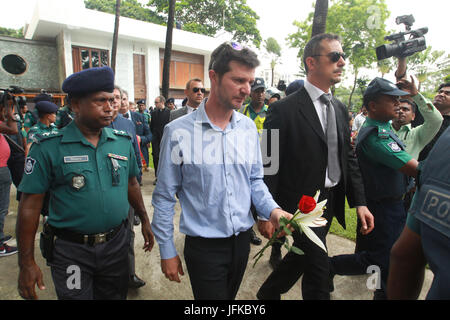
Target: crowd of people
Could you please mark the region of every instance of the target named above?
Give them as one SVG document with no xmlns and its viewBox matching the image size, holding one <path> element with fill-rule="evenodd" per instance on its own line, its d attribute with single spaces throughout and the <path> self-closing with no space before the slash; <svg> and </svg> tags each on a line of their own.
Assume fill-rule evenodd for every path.
<svg viewBox="0 0 450 320">
<path fill-rule="evenodd" d="M 171 281 L 180 282 L 185 269 L 174 243 L 174 207 L 178 201 L 181 207 L 180 232 L 185 234 L 184 259 L 195 299 L 235 299 L 247 266 L 251 244 L 260 245 L 262 241 L 253 229 L 269 240 L 280 227 L 280 220 L 291 220 L 302 196 L 320 193 L 319 201 L 327 200 L 324 216 L 328 224 L 313 228 L 314 236 L 324 243 L 333 217 L 345 228 L 345 201 L 356 210 L 358 221 L 355 252 L 331 257 L 311 239 L 312 235 L 292 229 L 286 230 L 272 247 L 269 262 L 273 270 L 255 294 L 259 300 L 277 300 L 302 277 L 302 297 L 306 300 L 330 300 L 335 275 L 361 275 L 376 265 L 381 275 L 373 299 L 418 298 L 427 262 L 435 275 L 428 297 L 434 299 L 450 299 L 450 280 L 444 269 L 450 263 L 449 188 L 449 153 L 450 83 L 442 83 L 433 102 L 421 95 L 413 78 L 407 75 L 405 59 L 401 57 L 395 83 L 377 76 L 365 89 L 361 111 L 355 116 L 333 93 L 332 87 L 341 81 L 346 61 L 339 35 L 322 34 L 312 38 L 304 48 L 303 62 L 307 78 L 292 82 L 284 91 L 267 95 L 264 79 L 254 76 L 260 61 L 254 51 L 233 42 L 223 43 L 213 51 L 208 69 L 211 86 L 208 97 L 202 80 L 194 77 L 186 83 L 184 104 L 177 109 L 173 98 L 155 96 L 154 107 L 147 109 L 145 100 L 130 102 L 126 91 L 115 84 L 114 73 L 110 67 L 92 68 L 70 75 L 61 86 L 67 97 L 65 107 L 59 108 L 47 93 L 34 97 L 35 111 L 28 111 L 25 99 L 17 101 L 21 112 L 14 114 L 14 98 L 6 91 L 1 100 L 0 127 L 0 257 L 18 253 L 19 270 L 18 291 L 24 299 L 37 299 L 36 287 L 43 288 L 42 273 L 34 258 L 34 240 L 42 218 L 41 251 L 51 270 L 58 299 L 126 299 L 128 288 L 140 288 L 146 283 L 134 272 L 134 226 L 141 224 L 145 251 L 151 251 L 156 240 L 159 246 L 162 272 Z M 3 233 L 12 182 L 16 186 L 19 209 L 16 229 L 17 247 L 7 245 L 12 236 Z M 150 221 L 141 192 L 143 172 L 149 171 L 151 151 L 155 176 L 152 198 L 153 215 Z M 81 269 L 81 284 L 77 287 L 67 288 L 67 268 L 75 265 Z M 278 160 L 276 173 L 267 174 L 261 147 Z M 280 247 L 288 234 L 293 236 L 293 245 L 304 253 L 289 251 L 283 258 Z"/>
</svg>

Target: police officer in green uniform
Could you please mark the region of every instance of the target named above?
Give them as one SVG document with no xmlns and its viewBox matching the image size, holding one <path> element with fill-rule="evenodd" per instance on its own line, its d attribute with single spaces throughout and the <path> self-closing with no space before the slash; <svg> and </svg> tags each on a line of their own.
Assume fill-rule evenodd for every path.
<svg viewBox="0 0 450 320">
<path fill-rule="evenodd" d="M 18 289 L 21 296 L 26 299 L 36 299 L 35 285 L 44 290 L 42 273 L 34 259 L 34 241 L 39 222 L 40 211 L 45 193 L 50 191 L 50 203 L 48 220 L 41 235 L 41 250 L 50 267 L 58 299 L 126 299 L 128 286 L 128 248 L 130 243 L 127 216 L 130 203 L 142 221 L 142 231 L 145 243 L 144 250 L 151 251 L 154 241 L 149 221 L 136 177 L 139 173 L 130 137 L 126 132 L 105 128 L 111 123 L 114 80 L 114 72 L 108 67 L 87 69 L 69 76 L 64 82 L 62 88 L 67 92 L 76 115 L 75 120 L 59 132 L 45 137 L 33 144 L 26 160 L 23 180 L 19 188 L 22 194 L 16 227 L 19 251 L 19 271 Z"/>
<path fill-rule="evenodd" d="M 421 291 L 427 261 L 434 275 L 434 278 L 426 298 L 432 300 L 450 300 L 450 226 L 449 222 L 450 212 L 450 147 L 450 128 L 448 127 L 437 141 L 426 161 L 420 163 L 420 171 L 417 189 L 408 216 L 406 226 L 391 252 L 391 262 L 388 281 L 388 299 L 417 299 Z"/>
<path fill-rule="evenodd" d="M 35 110 L 31 111 L 27 111 L 24 116 L 24 122 L 23 126 L 24 126 L 26 132 L 28 132 L 32 126 L 33 126 L 37 123 L 39 118 L 37 112 L 36 108 Z M 50 102 L 52 101 L 52 97 L 46 93 L 42 93 L 33 98 L 33 102 L 36 104 L 41 101 L 46 101 Z"/>
<path fill-rule="evenodd" d="M 58 110 L 58 106 L 52 102 L 44 101 L 39 101 L 35 107 L 38 111 L 39 121 L 35 125 L 30 128 L 27 135 L 27 146 L 29 147 L 31 143 L 35 142 L 42 138 L 58 132 L 58 130 L 54 123 L 56 119 L 56 113 Z"/>
<path fill-rule="evenodd" d="M 364 94 L 364 104 L 368 111 L 368 116 L 359 133 L 356 148 L 356 152 L 364 184 L 367 206 L 374 217 L 374 229 L 364 237 L 364 250 L 350 255 L 339 255 L 331 258 L 331 274 L 348 275 L 366 274 L 372 265 L 380 276 L 373 299 L 386 299 L 386 286 L 389 264 L 389 256 L 392 246 L 399 236 L 406 222 L 406 213 L 402 200 L 407 188 L 408 180 L 407 176 L 416 176 L 418 162 L 405 152 L 405 147 L 401 140 L 392 132 L 389 121 L 396 117 L 399 109 L 399 96 L 409 95 L 410 93 L 399 89 L 396 85 L 382 78 L 375 78 L 369 85 Z"/>
</svg>

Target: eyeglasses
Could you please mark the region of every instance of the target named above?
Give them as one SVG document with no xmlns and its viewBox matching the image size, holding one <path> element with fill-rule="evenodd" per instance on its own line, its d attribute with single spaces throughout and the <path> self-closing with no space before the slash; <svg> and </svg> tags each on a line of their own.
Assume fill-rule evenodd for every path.
<svg viewBox="0 0 450 320">
<path fill-rule="evenodd" d="M 203 88 L 200 88 L 196 87 L 192 89 L 194 93 L 198 93 L 196 92 L 201 91 L 203 94 L 207 91 Z"/>
<path fill-rule="evenodd" d="M 320 55 L 322 54 L 317 55 L 313 55 L 312 57 L 319 56 L 328 56 L 333 63 L 335 63 L 339 61 L 342 56 L 343 60 L 346 60 L 346 54 L 342 52 L 331 52 L 325 55 Z"/>
</svg>

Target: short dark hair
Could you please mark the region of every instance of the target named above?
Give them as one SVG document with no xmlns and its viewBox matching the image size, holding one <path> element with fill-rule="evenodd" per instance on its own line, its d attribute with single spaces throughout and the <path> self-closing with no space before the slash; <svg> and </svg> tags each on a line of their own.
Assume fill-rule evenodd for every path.
<svg viewBox="0 0 450 320">
<path fill-rule="evenodd" d="M 448 83 L 443 83 L 439 86 L 438 91 L 445 87 L 450 87 L 450 82 L 446 82 Z"/>
<path fill-rule="evenodd" d="M 400 99 L 399 102 L 402 103 L 406 103 L 410 105 L 411 107 L 411 111 L 414 113 L 416 113 L 417 109 L 417 107 L 414 101 L 407 99 Z"/>
<path fill-rule="evenodd" d="M 252 68 L 258 67 L 260 63 L 258 59 L 256 54 L 247 47 L 243 47 L 239 44 L 232 42 L 225 42 L 215 49 L 211 55 L 211 59 L 210 61 L 208 70 L 213 70 L 221 76 L 230 70 L 229 64 L 232 60 L 243 64 Z"/>
<path fill-rule="evenodd" d="M 303 58 L 303 62 L 305 69 L 306 73 L 308 73 L 308 67 L 306 61 L 307 57 L 313 57 L 317 55 L 321 54 L 321 50 L 323 49 L 321 45 L 322 40 L 332 41 L 335 40 L 341 42 L 341 40 L 340 36 L 333 34 L 327 33 L 323 33 L 315 36 L 310 39 L 306 45 L 304 49 Z"/>
<path fill-rule="evenodd" d="M 190 86 L 192 82 L 204 82 L 199 78 L 192 78 L 194 79 L 190 79 L 186 84 L 186 88 L 187 90 L 190 89 Z"/>
</svg>

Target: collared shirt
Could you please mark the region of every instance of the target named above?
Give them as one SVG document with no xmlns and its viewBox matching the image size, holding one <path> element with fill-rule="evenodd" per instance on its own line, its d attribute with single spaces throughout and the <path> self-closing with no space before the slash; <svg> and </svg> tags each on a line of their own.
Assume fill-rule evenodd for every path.
<svg viewBox="0 0 450 320">
<path fill-rule="evenodd" d="M 96 148 L 86 139 L 78 128 L 75 122 L 71 123 L 58 133 L 49 136 L 33 144 L 26 160 L 24 174 L 18 190 L 25 193 L 34 194 L 50 193 L 49 210 L 49 224 L 57 228 L 67 228 L 79 233 L 90 234 L 105 232 L 118 225 L 127 217 L 129 208 L 128 199 L 128 181 L 130 177 L 137 177 L 139 172 L 130 139 L 127 133 L 107 128 L 103 128 Z"/>
<path fill-rule="evenodd" d="M 161 143 L 160 159 L 158 169 L 158 181 L 152 197 L 152 202 L 154 209 L 152 228 L 159 245 L 162 259 L 168 259 L 177 255 L 173 238 L 173 225 L 174 207 L 176 203 L 175 194 L 178 195 L 181 207 L 180 232 L 187 235 L 208 238 L 226 238 L 247 230 L 255 223 L 249 207 L 253 203 L 258 214 L 269 220 L 272 210 L 279 207 L 273 199 L 263 181 L 263 166 L 258 134 L 254 123 L 246 116 L 234 111 L 230 122 L 224 130 L 211 123 L 205 111 L 205 101 L 203 101 L 197 111 L 173 121 L 166 125 Z"/>
<path fill-rule="evenodd" d="M 304 86 L 310 97 L 314 105 L 317 114 L 323 129 L 324 133 L 326 133 L 327 123 L 327 116 L 326 118 L 327 113 L 326 108 L 328 107 L 319 99 L 325 92 L 318 88 L 312 84 L 305 78 Z M 340 181 L 334 182 L 328 178 L 328 167 L 326 167 L 325 182 L 324 187 L 329 188 L 336 186 Z M 341 174 L 338 180 L 340 180 L 342 174 Z"/>
<path fill-rule="evenodd" d="M 196 111 L 198 107 L 196 108 L 194 108 L 188 105 L 186 105 L 187 109 L 187 114 L 189 114 L 195 111 L 195 109 Z"/>
<path fill-rule="evenodd" d="M 406 144 L 406 150 L 414 159 L 418 159 L 420 152 L 433 138 L 439 130 L 443 120 L 441 113 L 437 110 L 431 102 L 419 93 L 416 96 L 412 97 L 424 119 L 424 123 L 421 125 L 414 128 L 409 124 L 403 126 L 397 131 L 393 126 L 392 128 L 393 132 Z"/>
</svg>

